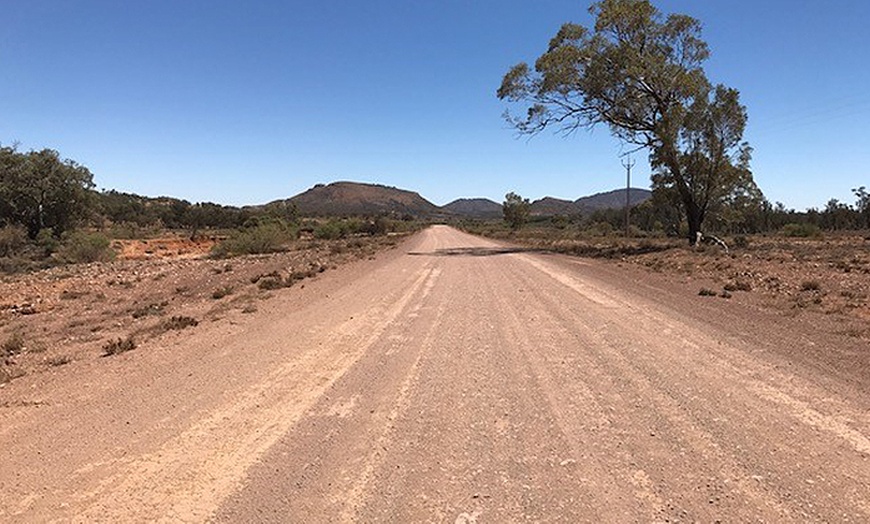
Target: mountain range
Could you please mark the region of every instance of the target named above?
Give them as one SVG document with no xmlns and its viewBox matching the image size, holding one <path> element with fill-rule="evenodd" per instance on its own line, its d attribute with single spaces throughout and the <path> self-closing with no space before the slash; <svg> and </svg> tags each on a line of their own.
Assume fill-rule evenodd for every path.
<svg viewBox="0 0 870 524">
<path fill-rule="evenodd" d="M 439 217 L 499 218 L 502 214 L 502 205 L 487 198 L 461 198 L 440 207 L 430 202 L 415 192 L 381 185 L 342 181 L 329 184 L 318 184 L 306 191 L 283 201 L 276 201 L 295 205 L 302 216 L 368 215 L 391 214 L 430 218 Z M 531 203 L 531 214 L 538 216 L 586 214 L 601 209 L 619 209 L 625 206 L 625 189 L 619 189 L 580 198 L 574 201 L 545 197 Z M 651 192 L 645 189 L 630 188 L 630 204 L 634 206 L 650 198 Z"/>
</svg>

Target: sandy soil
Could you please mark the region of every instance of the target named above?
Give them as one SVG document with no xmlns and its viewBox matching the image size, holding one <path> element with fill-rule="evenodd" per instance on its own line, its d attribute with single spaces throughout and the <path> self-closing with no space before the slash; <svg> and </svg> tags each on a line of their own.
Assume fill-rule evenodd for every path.
<svg viewBox="0 0 870 524">
<path fill-rule="evenodd" d="M 220 321 L 255 312 L 261 303 L 275 295 L 275 290 L 264 289 L 258 279 L 290 281 L 295 285 L 304 286 L 307 280 L 348 262 L 369 258 L 380 249 L 394 247 L 399 238 L 371 237 L 332 241 L 302 240 L 285 253 L 217 260 L 207 258 L 215 239 L 205 238 L 194 242 L 186 238 L 170 237 L 142 240 L 118 240 L 113 243 L 118 256 L 115 262 L 65 266 L 28 274 L 0 276 L 0 383 L 29 374 L 43 372 L 78 361 L 102 357 L 107 343 L 129 337 L 137 344 L 143 344 L 184 327 L 185 322 L 172 324 L 173 317 L 187 319 L 187 323 Z M 3 351 L 7 344 L 15 351 Z"/>
<path fill-rule="evenodd" d="M 806 319 L 831 316 L 809 311 L 796 318 L 743 302 L 697 296 L 697 281 L 685 282 L 638 267 L 527 252 L 437 226 L 374 259 L 347 265 L 261 301 L 256 312 L 157 336 L 133 351 L 110 358 L 85 359 L 19 378 L 0 389 L 0 444 L 5 454 L 0 476 L 0 521 L 416 522 L 692 522 L 696 521 L 867 522 L 870 512 L 870 355 L 863 339 L 819 329 Z"/>
</svg>

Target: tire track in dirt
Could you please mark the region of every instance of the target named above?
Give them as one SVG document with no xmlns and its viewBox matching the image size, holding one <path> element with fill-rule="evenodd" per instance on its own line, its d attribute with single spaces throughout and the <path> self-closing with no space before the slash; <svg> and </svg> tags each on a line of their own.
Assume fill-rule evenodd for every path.
<svg viewBox="0 0 870 524">
<path fill-rule="evenodd" d="M 85 521 L 157 520 L 166 522 L 201 521 L 210 516 L 224 498 L 237 488 L 247 469 L 299 420 L 303 413 L 378 340 L 386 328 L 422 293 L 431 288 L 438 273 L 430 268 L 424 268 L 401 297 L 380 310 L 369 311 L 365 317 L 345 321 L 318 349 L 271 372 L 266 380 L 251 387 L 232 404 L 214 412 L 184 433 L 164 444 L 159 451 L 124 464 L 122 470 L 105 480 L 97 490 L 81 495 L 79 502 L 92 501 L 90 507 L 81 513 Z M 298 375 L 300 370 L 319 370 L 305 378 Z"/>
<path fill-rule="evenodd" d="M 858 455 L 859 463 L 833 453 L 831 459 L 840 466 L 829 465 L 826 480 L 835 491 L 849 493 L 852 489 L 850 482 L 869 487 L 866 468 L 860 466 L 866 438 L 841 420 L 859 421 L 862 414 L 841 403 L 835 408 L 840 415 L 824 415 L 796 397 L 825 398 L 824 392 L 773 369 L 744 352 L 661 313 L 659 308 L 640 308 L 638 303 L 626 304 L 614 293 L 599 289 L 588 281 L 578 285 L 575 278 L 546 263 L 535 260 L 531 264 L 566 287 L 588 299 L 592 308 L 603 304 L 610 313 L 606 323 L 607 311 L 571 314 L 553 300 L 550 307 L 565 333 L 575 332 L 581 344 L 599 356 L 597 362 L 605 367 L 605 373 L 628 382 L 627 386 L 641 392 L 642 403 L 656 413 L 664 414 L 673 428 L 669 441 L 687 441 L 695 456 L 705 456 L 704 463 L 719 463 L 717 469 L 726 482 L 732 498 L 750 498 L 756 511 L 766 507 L 775 511 L 769 518 L 805 518 L 820 510 L 810 499 L 809 491 L 814 491 L 813 471 L 805 468 L 802 479 L 799 471 L 789 473 L 791 481 L 775 471 L 783 469 L 758 452 L 754 453 L 756 461 L 729 457 L 729 450 L 758 448 L 759 437 L 762 443 L 781 441 L 787 447 L 795 432 L 810 435 L 822 451 L 830 446 L 812 431 L 790 429 L 788 439 L 771 436 L 795 425 L 788 420 L 797 420 L 843 439 Z M 865 514 L 855 517 L 859 520 L 870 517 L 866 512 L 866 499 L 855 492 L 852 503 Z M 661 333 L 667 333 L 665 340 L 674 340 L 673 344 L 652 343 L 649 334 L 658 339 Z M 695 385 L 690 392 L 673 387 L 680 382 Z M 806 493 L 793 510 L 795 494 Z M 729 426 L 709 423 L 729 419 Z M 782 449 L 770 449 L 767 453 L 782 453 Z M 802 458 L 796 454 L 793 459 L 798 465 Z M 771 421 L 770 413 L 774 413 L 778 423 Z M 603 380 L 595 379 L 592 383 L 603 384 Z M 632 326 L 630 332 L 619 326 Z M 615 378 L 612 387 L 620 388 Z"/>
</svg>

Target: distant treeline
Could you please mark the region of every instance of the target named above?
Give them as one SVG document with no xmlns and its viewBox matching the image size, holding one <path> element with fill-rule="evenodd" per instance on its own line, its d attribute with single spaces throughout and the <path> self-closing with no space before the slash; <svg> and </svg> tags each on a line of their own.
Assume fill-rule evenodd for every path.
<svg viewBox="0 0 870 524">
<path fill-rule="evenodd" d="M 870 229 L 870 196 L 865 187 L 853 189 L 856 199 L 854 205 L 831 199 L 823 209 L 812 208 L 805 211 L 788 210 L 783 203 L 772 204 L 765 199 L 754 199 L 722 206 L 709 216 L 705 225 L 705 232 L 714 234 L 739 235 L 780 232 L 792 236 L 813 236 L 823 231 L 841 231 Z M 632 230 L 638 233 L 650 233 L 678 237 L 685 236 L 687 228 L 677 203 L 665 201 L 655 192 L 652 198 L 631 208 L 630 219 Z M 580 216 L 561 216 L 532 219 L 537 222 L 549 222 L 557 227 L 573 226 L 603 234 L 624 229 L 624 209 L 607 209 Z"/>
<path fill-rule="evenodd" d="M 111 236 L 140 236 L 143 228 L 186 230 L 192 236 L 205 229 L 229 230 L 260 225 L 264 221 L 278 221 L 303 227 L 293 204 L 281 200 L 264 206 L 240 208 L 212 203 L 194 203 L 170 197 L 146 197 L 112 190 L 100 192 L 95 190 L 91 171 L 73 160 L 62 159 L 58 152 L 50 149 L 22 152 L 15 147 L 0 147 L 0 228 L 21 228 L 29 239 L 47 242 L 49 238 L 61 239 L 68 231 L 83 227 L 109 232 Z M 853 230 L 870 228 L 870 194 L 863 186 L 853 190 L 856 200 L 853 204 L 830 200 L 824 208 L 799 211 L 788 209 L 781 203 L 771 204 L 760 193 L 739 195 L 711 210 L 705 224 L 707 232 L 730 234 L 749 234 L 780 231 Z M 687 227 L 679 200 L 662 192 L 654 192 L 652 198 L 633 208 L 631 222 L 634 228 L 644 232 L 683 237 Z M 587 215 L 538 218 L 534 221 L 549 221 L 558 226 L 573 224 L 589 229 L 620 230 L 623 226 L 623 210 L 599 210 Z M 364 223 L 370 230 L 376 222 Z M 383 220 L 374 230 L 383 230 Z"/>
<path fill-rule="evenodd" d="M 115 254 L 110 245 L 111 239 L 140 238 L 162 234 L 167 230 L 182 230 L 193 239 L 203 232 L 218 236 L 223 240 L 215 249 L 214 256 L 277 252 L 285 249 L 303 233 L 315 238 L 332 240 L 362 235 L 383 235 L 395 231 L 406 231 L 417 226 L 385 216 L 301 219 L 294 204 L 284 201 L 277 201 L 266 205 L 241 208 L 206 202 L 194 203 L 171 197 L 147 197 L 113 190 L 95 191 L 92 173 L 74 160 L 62 159 L 58 152 L 50 149 L 21 152 L 15 147 L 0 147 L 0 272 L 30 270 L 65 262 L 85 262 L 111 260 Z"/>
<path fill-rule="evenodd" d="M 241 208 L 211 203 L 194 203 L 170 197 L 151 198 L 112 190 L 99 192 L 94 189 L 93 176 L 87 168 L 72 160 L 61 158 L 58 152 L 50 149 L 22 152 L 13 147 L 0 147 L 0 227 L 9 226 L 23 227 L 30 238 L 35 240 L 42 232 L 59 238 L 67 231 L 80 227 L 105 228 L 120 225 L 147 228 L 185 229 L 195 232 L 201 229 L 230 229 L 240 227 L 253 218 L 267 216 L 292 221 L 297 219 L 294 207 L 282 202 L 256 208 Z"/>
</svg>

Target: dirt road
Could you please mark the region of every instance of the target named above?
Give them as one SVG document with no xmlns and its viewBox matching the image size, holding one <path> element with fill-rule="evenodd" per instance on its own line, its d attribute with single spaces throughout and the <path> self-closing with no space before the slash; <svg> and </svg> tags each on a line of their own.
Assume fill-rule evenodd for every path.
<svg viewBox="0 0 870 524">
<path fill-rule="evenodd" d="M 74 364 L 12 382 L 0 390 L 0 521 L 331 522 L 789 522 L 868 522 L 870 516 L 870 358 L 858 340 L 814 333 L 813 326 L 720 300 L 712 301 L 633 269 L 505 248 L 445 227 L 434 227 L 412 238 L 398 251 L 330 273 L 265 303 L 256 315 L 226 319 L 116 357 Z"/>
</svg>

